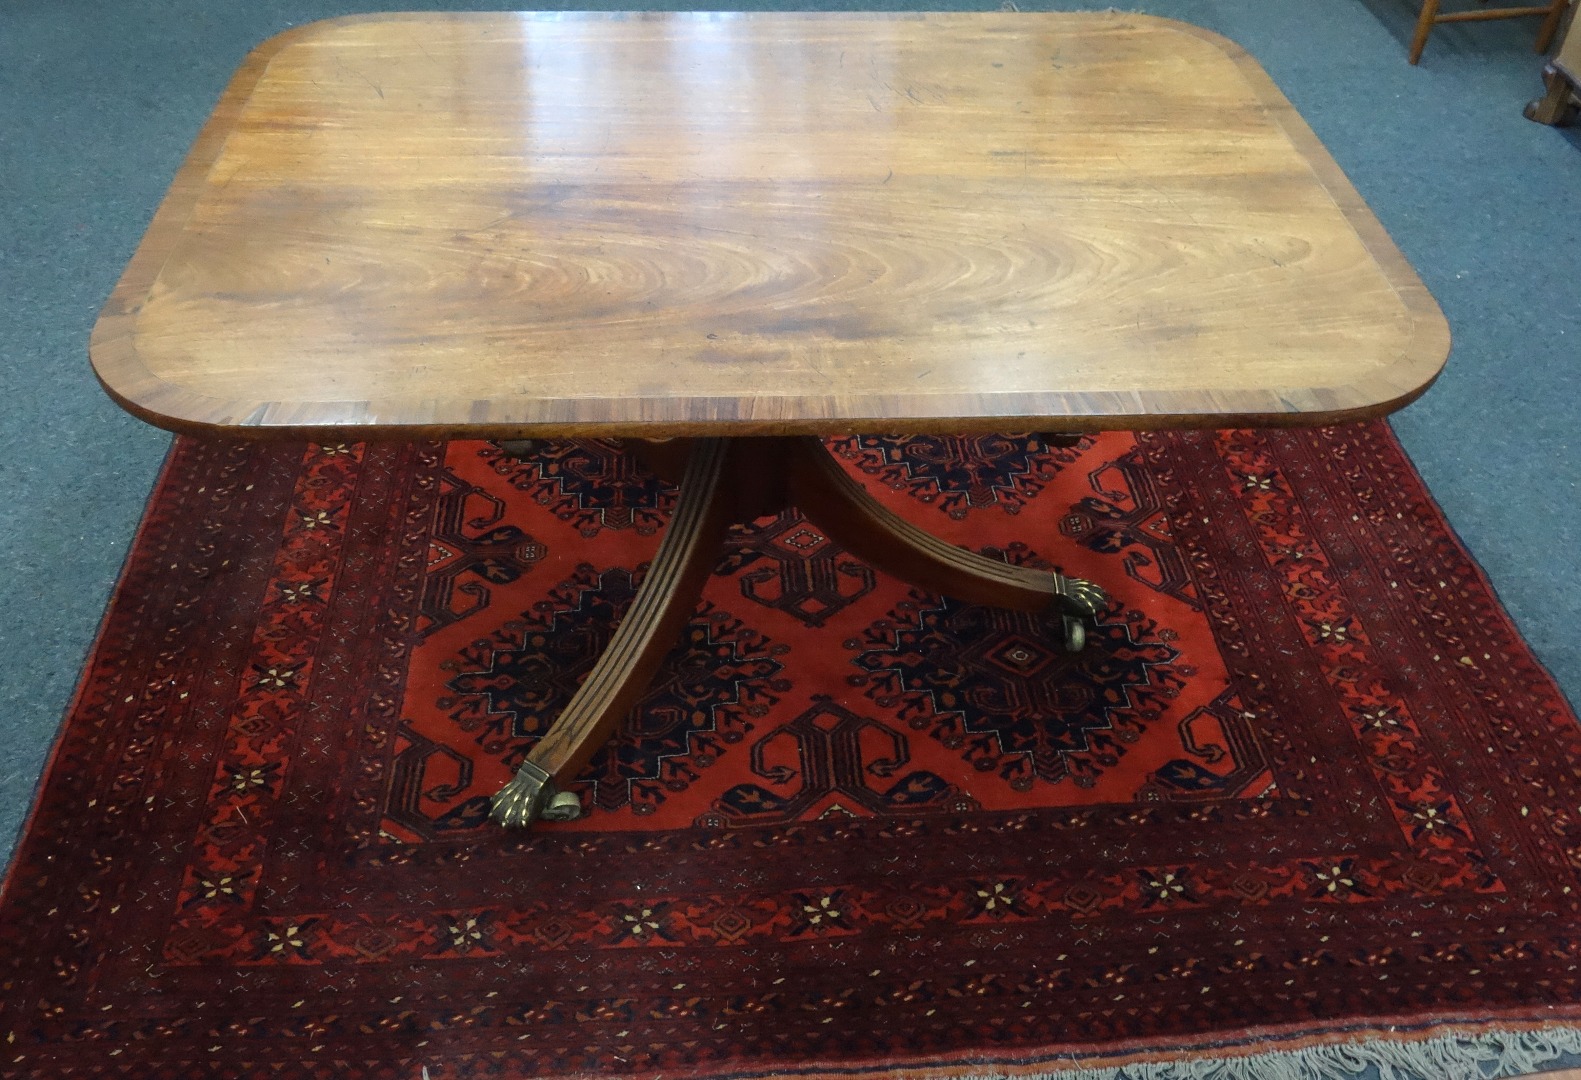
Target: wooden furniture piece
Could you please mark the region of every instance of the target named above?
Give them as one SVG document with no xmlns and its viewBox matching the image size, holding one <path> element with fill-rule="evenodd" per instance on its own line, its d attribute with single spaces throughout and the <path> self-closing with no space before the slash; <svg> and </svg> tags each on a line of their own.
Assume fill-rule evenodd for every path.
<svg viewBox="0 0 1581 1080">
<path fill-rule="evenodd" d="M 1231 42 L 1187 25 L 1129 14 L 553 14 L 375 15 L 307 25 L 270 40 L 247 60 L 204 129 L 94 329 L 90 355 L 106 391 L 147 421 L 195 434 L 316 439 L 619 437 L 682 486 L 677 509 L 639 595 L 606 654 L 494 808 L 505 824 L 575 813 L 563 787 L 630 708 L 692 607 L 726 525 L 794 501 L 840 543 L 915 583 L 977 601 L 1045 611 L 1072 649 L 1106 599 L 1095 585 L 993 562 L 943 543 L 879 507 L 823 452 L 818 433 L 1037 430 L 1330 423 L 1385 414 L 1418 396 L 1441 370 L 1450 339 L 1440 310 L 1328 154 L 1259 67 Z"/>
<path fill-rule="evenodd" d="M 1413 66 L 1418 63 L 1433 27 L 1441 23 L 1494 20 L 1535 16 L 1544 17 L 1533 48 L 1536 53 L 1545 53 L 1551 45 L 1570 0 L 1553 0 L 1541 5 L 1494 8 L 1482 7 L 1469 10 L 1446 13 L 1440 13 L 1441 0 L 1423 0 L 1410 47 L 1409 61 Z"/>
<path fill-rule="evenodd" d="M 1543 78 L 1546 89 L 1545 95 L 1527 104 L 1523 114 L 1529 119 L 1550 125 L 1563 123 L 1574 111 L 1577 104 L 1581 102 L 1581 31 L 1576 30 L 1573 19 L 1570 27 L 1565 30 L 1556 55 L 1543 69 Z"/>
</svg>

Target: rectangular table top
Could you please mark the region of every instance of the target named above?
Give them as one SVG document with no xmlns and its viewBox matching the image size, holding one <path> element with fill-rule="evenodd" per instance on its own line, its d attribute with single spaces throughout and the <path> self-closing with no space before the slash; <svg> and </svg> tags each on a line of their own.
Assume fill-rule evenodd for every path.
<svg viewBox="0 0 1581 1080">
<path fill-rule="evenodd" d="M 1414 399 L 1436 376 L 1448 352 L 1448 328 L 1434 301 L 1326 151 L 1256 63 L 1226 39 L 1184 24 L 1129 13 L 363 15 L 306 25 L 265 42 L 241 68 L 194 147 L 94 330 L 91 359 L 108 392 L 147 421 L 183 431 L 348 438 L 1043 430 L 1317 423 L 1379 415 Z"/>
</svg>

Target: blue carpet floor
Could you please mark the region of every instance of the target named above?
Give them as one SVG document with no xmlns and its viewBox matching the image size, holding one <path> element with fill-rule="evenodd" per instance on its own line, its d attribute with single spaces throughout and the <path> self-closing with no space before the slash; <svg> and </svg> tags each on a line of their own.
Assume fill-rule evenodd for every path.
<svg viewBox="0 0 1581 1080">
<path fill-rule="evenodd" d="M 1246 45 L 1315 128 L 1442 304 L 1455 334 L 1455 350 L 1441 382 L 1394 420 L 1409 452 L 1532 644 L 1574 701 L 1581 700 L 1581 434 L 1581 139 L 1522 119 L 1520 107 L 1540 90 L 1532 20 L 1440 27 L 1418 69 L 1403 60 L 1416 5 L 1410 0 L 1153 0 L 1121 6 L 1196 22 Z M 7 0 L 0 4 L 0 423 L 6 450 L 0 460 L 0 852 L 8 856 L 168 439 L 121 412 L 100 393 L 86 363 L 86 341 L 94 319 L 194 135 L 237 63 L 254 43 L 301 21 L 380 6 L 300 0 L 150 0 L 141 4 Z M 820 7 L 965 7 L 924 2 Z M 1021 1 L 1022 9 L 1103 6 Z"/>
</svg>

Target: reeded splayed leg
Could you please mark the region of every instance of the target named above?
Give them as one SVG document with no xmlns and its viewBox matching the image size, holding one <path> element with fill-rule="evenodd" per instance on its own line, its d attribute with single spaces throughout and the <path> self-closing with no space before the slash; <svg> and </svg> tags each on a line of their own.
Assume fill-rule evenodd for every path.
<svg viewBox="0 0 1581 1080">
<path fill-rule="evenodd" d="M 972 603 L 1030 611 L 1060 617 L 1066 649 L 1077 652 L 1086 644 L 1086 623 L 1110 602 L 1104 590 L 1092 582 L 1051 572 L 1009 565 L 972 553 L 932 535 L 889 510 L 871 496 L 830 455 L 820 439 L 809 437 L 786 440 L 790 499 L 831 538 L 863 560 L 918 587 Z"/>
<path fill-rule="evenodd" d="M 730 439 L 701 439 L 693 442 L 673 516 L 635 599 L 593 670 L 508 785 L 492 798 L 491 818 L 504 826 L 523 827 L 538 819 L 571 820 L 581 813 L 578 798 L 556 786 L 573 780 L 635 706 L 691 615 L 720 550 L 735 507 L 725 480 L 732 452 Z"/>
<path fill-rule="evenodd" d="M 633 605 L 588 677 L 512 779 L 492 800 L 491 818 L 502 825 L 520 827 L 538 820 L 570 820 L 580 815 L 580 800 L 560 787 L 576 776 L 635 706 L 694 609 L 731 523 L 796 505 L 834 541 L 875 566 L 918 587 L 972 603 L 1030 611 L 1060 619 L 1066 649 L 1078 652 L 1086 642 L 1086 623 L 1108 604 L 1107 594 L 1093 582 L 990 560 L 933 536 L 879 504 L 831 456 L 816 437 L 767 437 L 750 439 L 632 440 L 631 448 L 661 476 L 682 473 L 676 510 Z"/>
</svg>

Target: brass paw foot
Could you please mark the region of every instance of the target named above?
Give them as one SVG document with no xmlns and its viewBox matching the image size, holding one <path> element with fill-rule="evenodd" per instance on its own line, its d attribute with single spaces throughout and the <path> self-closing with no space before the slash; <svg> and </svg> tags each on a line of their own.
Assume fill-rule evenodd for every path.
<svg viewBox="0 0 1581 1080">
<path fill-rule="evenodd" d="M 550 821 L 570 821 L 580 816 L 581 806 L 579 798 L 573 793 L 559 791 L 554 785 L 551 776 L 538 766 L 529 761 L 524 762 L 513 779 L 492 798 L 490 816 L 497 823 L 506 827 L 526 827 L 539 818 Z"/>
<path fill-rule="evenodd" d="M 1084 579 L 1069 577 L 1056 573 L 1057 606 L 1061 614 L 1078 617 L 1094 617 L 1110 603 L 1108 595 L 1100 586 Z"/>
<path fill-rule="evenodd" d="M 1055 573 L 1057 598 L 1053 607 L 1061 620 L 1064 647 L 1070 652 L 1080 652 L 1087 642 L 1087 623 L 1109 604 L 1108 594 L 1099 586 L 1084 579 L 1069 577 Z"/>
</svg>

